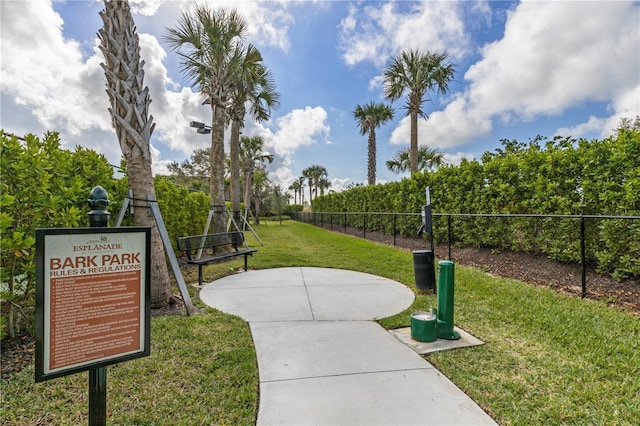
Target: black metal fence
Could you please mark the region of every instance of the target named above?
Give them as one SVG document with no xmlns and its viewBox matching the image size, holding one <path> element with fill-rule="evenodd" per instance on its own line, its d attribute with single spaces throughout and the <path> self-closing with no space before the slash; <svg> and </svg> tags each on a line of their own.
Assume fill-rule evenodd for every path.
<svg viewBox="0 0 640 426">
<path fill-rule="evenodd" d="M 640 216 L 608 215 L 560 215 L 526 214 L 476 214 L 454 213 L 433 213 L 434 219 L 434 241 L 446 243 L 448 248 L 448 259 L 452 260 L 451 249 L 453 244 L 457 242 L 454 219 L 471 220 L 509 221 L 523 219 L 535 219 L 541 221 L 551 220 L 556 223 L 563 222 L 563 226 L 575 229 L 576 241 L 563 241 L 568 246 L 573 245 L 579 253 L 574 257 L 581 265 L 581 297 L 585 297 L 587 293 L 587 246 L 590 242 L 587 223 L 599 220 L 634 221 L 640 221 Z M 422 221 L 420 213 L 355 212 L 301 212 L 289 214 L 292 219 L 325 228 L 368 238 L 367 233 L 375 233 L 387 236 L 386 243 L 397 245 L 399 237 L 413 236 L 417 239 L 417 231 Z M 473 235 L 475 245 L 493 246 L 499 235 Z M 446 226 L 435 218 L 439 217 L 446 220 Z M 597 244 L 594 240 L 590 244 Z M 640 258 L 635 260 L 640 263 Z"/>
</svg>

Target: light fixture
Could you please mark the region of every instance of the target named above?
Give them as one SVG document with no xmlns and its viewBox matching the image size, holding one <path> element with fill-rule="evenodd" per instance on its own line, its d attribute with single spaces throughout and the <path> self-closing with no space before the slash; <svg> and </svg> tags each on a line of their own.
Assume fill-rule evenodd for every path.
<svg viewBox="0 0 640 426">
<path fill-rule="evenodd" d="M 195 121 L 191 121 L 190 123 L 190 127 L 195 128 L 197 129 L 197 133 L 202 134 L 210 134 L 211 132 L 211 127 L 204 124 L 205 123 Z"/>
</svg>

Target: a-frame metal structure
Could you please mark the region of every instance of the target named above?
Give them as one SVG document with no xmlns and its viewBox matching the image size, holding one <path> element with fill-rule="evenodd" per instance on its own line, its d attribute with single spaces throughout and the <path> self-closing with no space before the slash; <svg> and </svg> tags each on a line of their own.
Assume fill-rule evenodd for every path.
<svg viewBox="0 0 640 426">
<path fill-rule="evenodd" d="M 182 297 L 188 316 L 195 314 L 195 308 L 189 294 L 174 251 L 156 199 L 154 195 L 148 195 L 147 198 L 134 198 L 132 190 L 128 189 L 128 197 L 124 200 L 117 219 L 115 226 L 120 227 L 127 212 L 133 215 L 135 206 L 134 201 L 145 203 L 150 212 L 153 216 L 161 236 L 165 251 L 168 257 Z"/>
</svg>

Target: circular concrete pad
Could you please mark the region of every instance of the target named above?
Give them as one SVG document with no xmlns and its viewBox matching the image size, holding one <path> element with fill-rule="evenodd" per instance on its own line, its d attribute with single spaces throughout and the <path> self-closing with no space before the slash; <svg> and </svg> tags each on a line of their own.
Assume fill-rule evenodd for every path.
<svg viewBox="0 0 640 426">
<path fill-rule="evenodd" d="M 200 291 L 200 298 L 205 304 L 230 314 L 237 315 L 248 321 L 370 320 L 394 315 L 408 308 L 414 300 L 414 293 L 403 284 L 389 279 L 365 273 L 338 269 L 307 267 L 289 267 L 263 270 L 253 270 L 226 277 L 208 284 Z"/>
</svg>

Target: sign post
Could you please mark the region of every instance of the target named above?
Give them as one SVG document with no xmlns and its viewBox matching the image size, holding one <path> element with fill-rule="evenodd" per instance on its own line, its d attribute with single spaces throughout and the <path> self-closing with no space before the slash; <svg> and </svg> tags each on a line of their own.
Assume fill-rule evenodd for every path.
<svg viewBox="0 0 640 426">
<path fill-rule="evenodd" d="M 89 425 L 106 424 L 106 366 L 127 360 L 148 356 L 150 352 L 150 251 L 151 229 L 147 227 L 106 228 L 108 217 L 106 192 L 99 186 L 92 191 L 91 228 L 36 229 L 36 326 L 35 381 L 39 382 L 89 370 Z"/>
<path fill-rule="evenodd" d="M 107 379 L 107 371 L 105 366 L 89 369 L 89 426 L 106 426 Z M 108 227 L 108 219 L 110 213 L 106 210 L 109 203 L 107 193 L 103 188 L 98 186 L 93 189 L 90 195 L 89 204 L 92 209 L 89 213 L 90 227 L 93 228 Z"/>
</svg>

